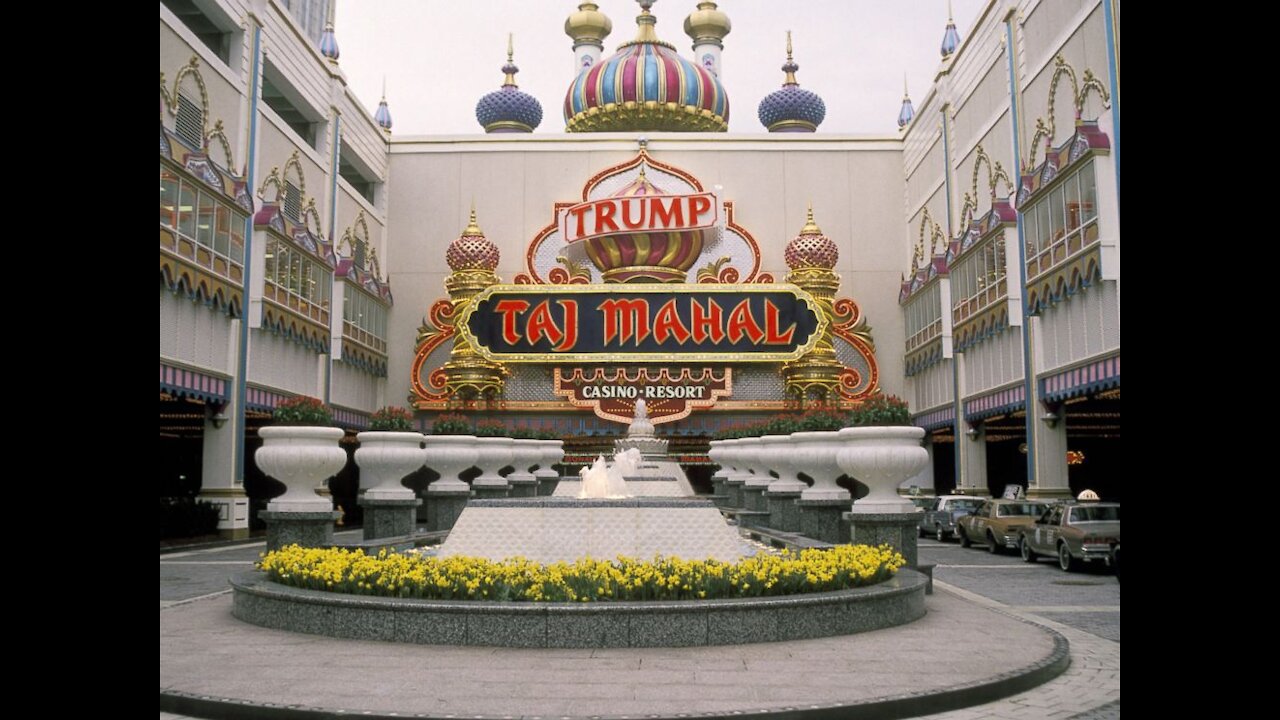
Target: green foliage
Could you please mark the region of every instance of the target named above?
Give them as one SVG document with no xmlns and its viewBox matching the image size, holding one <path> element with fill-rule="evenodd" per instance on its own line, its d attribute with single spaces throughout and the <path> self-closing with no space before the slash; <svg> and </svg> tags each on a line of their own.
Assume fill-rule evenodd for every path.
<svg viewBox="0 0 1280 720">
<path fill-rule="evenodd" d="M 376 411 L 371 417 L 370 430 L 375 431 L 405 432 L 414 431 L 414 419 L 412 413 L 404 408 L 393 406 L 387 406 Z"/>
<path fill-rule="evenodd" d="M 311 397 L 299 396 L 282 401 L 274 410 L 273 417 L 276 425 L 283 426 L 333 426 L 331 410 L 321 400 Z"/>
<path fill-rule="evenodd" d="M 850 413 L 848 425 L 852 427 L 895 426 L 908 426 L 912 425 L 910 412 L 907 402 L 895 396 L 880 394 L 867 399 Z"/>
<path fill-rule="evenodd" d="M 445 414 L 439 416 L 432 424 L 431 429 L 431 433 L 435 435 L 473 435 L 473 428 L 471 422 L 466 416 L 459 414 Z"/>
</svg>

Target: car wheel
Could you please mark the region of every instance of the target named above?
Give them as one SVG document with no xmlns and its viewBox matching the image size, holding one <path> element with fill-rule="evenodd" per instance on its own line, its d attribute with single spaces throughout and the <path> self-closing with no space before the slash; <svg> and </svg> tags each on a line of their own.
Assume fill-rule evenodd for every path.
<svg viewBox="0 0 1280 720">
<path fill-rule="evenodd" d="M 1078 569 L 1079 563 L 1070 553 L 1065 543 L 1060 543 L 1058 547 L 1058 553 L 1059 565 L 1062 570 L 1066 572 L 1071 572 Z"/>
<path fill-rule="evenodd" d="M 925 526 L 918 526 L 918 537 L 923 538 L 927 538 L 927 532 Z"/>
<path fill-rule="evenodd" d="M 945 542 L 947 538 L 947 533 L 943 529 L 941 525 L 935 525 L 935 537 L 938 542 Z"/>
<path fill-rule="evenodd" d="M 963 548 L 967 548 L 971 546 L 971 543 L 967 535 L 962 527 L 957 529 L 957 533 L 959 541 L 960 546 Z"/>
<path fill-rule="evenodd" d="M 1026 535 L 1020 536 L 1019 547 L 1021 556 L 1024 561 L 1030 563 L 1035 563 L 1038 557 L 1036 552 L 1031 547 L 1027 540 Z"/>
<path fill-rule="evenodd" d="M 998 542 L 993 534 L 989 531 L 987 534 L 987 549 L 992 554 L 997 554 L 1001 551 L 1001 546 Z"/>
</svg>

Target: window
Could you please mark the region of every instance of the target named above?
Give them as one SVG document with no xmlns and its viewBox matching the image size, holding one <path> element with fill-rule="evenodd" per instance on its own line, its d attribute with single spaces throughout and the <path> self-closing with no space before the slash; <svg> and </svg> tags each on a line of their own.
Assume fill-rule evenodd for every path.
<svg viewBox="0 0 1280 720">
<path fill-rule="evenodd" d="M 211 252 L 207 257 L 198 253 L 190 255 L 179 250 L 180 254 L 221 275 L 239 282 L 244 262 L 244 230 L 247 217 L 240 208 L 199 181 L 178 172 L 162 162 L 160 166 L 160 226 L 172 230 L 180 237 Z"/>
<path fill-rule="evenodd" d="M 321 135 L 318 131 L 320 117 L 316 112 L 309 109 L 299 93 L 290 85 L 283 75 L 269 60 L 265 65 L 262 86 L 262 100 L 307 145 L 315 149 Z"/>
<path fill-rule="evenodd" d="M 266 267 L 264 275 L 264 297 L 305 317 L 327 326 L 328 322 L 333 278 L 329 267 L 301 249 L 275 236 L 269 236 L 265 247 Z"/>
<path fill-rule="evenodd" d="M 375 204 L 375 190 L 377 183 L 375 174 L 365 168 L 358 158 L 348 148 L 345 143 L 341 147 L 339 167 L 339 174 L 351 187 L 355 191 L 371 204 Z"/>
<path fill-rule="evenodd" d="M 286 179 L 285 185 L 283 211 L 286 216 L 295 222 L 301 222 L 301 191 L 297 186 Z"/>
<path fill-rule="evenodd" d="M 941 283 L 934 283 L 921 293 L 910 300 L 907 306 L 906 331 L 907 336 L 906 349 L 909 352 L 920 347 L 941 334 Z"/>
<path fill-rule="evenodd" d="M 351 339 L 380 353 L 386 353 L 386 325 L 387 309 L 381 302 L 352 283 L 344 283 L 344 337 Z"/>
<path fill-rule="evenodd" d="M 1007 274 L 1003 236 L 993 235 L 959 259 L 951 271 L 953 290 L 953 318 L 957 323 L 965 321 L 1001 300 L 1007 297 Z"/>
<path fill-rule="evenodd" d="M 1099 230 L 1097 219 L 1095 171 L 1094 164 L 1091 160 L 1060 177 L 1049 192 L 1035 201 L 1024 213 L 1028 282 L 1042 275 L 1098 240 Z"/>
</svg>

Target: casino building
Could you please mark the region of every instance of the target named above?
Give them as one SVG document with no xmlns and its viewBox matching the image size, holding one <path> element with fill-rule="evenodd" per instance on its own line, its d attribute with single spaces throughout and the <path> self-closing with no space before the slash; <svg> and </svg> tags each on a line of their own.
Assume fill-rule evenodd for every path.
<svg viewBox="0 0 1280 720">
<path fill-rule="evenodd" d="M 719 78 L 731 19 L 713 2 L 664 2 L 668 14 L 682 13 L 692 54 L 680 53 L 673 21 L 661 35 L 649 0 L 634 21 L 606 17 L 595 3 L 566 4 L 565 28 L 579 73 L 567 78 L 560 118 L 544 117 L 542 102 L 520 90 L 510 49 L 501 86 L 478 100 L 475 136 L 397 137 L 386 96 L 371 110 L 346 87 L 331 0 L 162 0 L 160 11 L 160 359 L 161 495 L 192 493 L 219 506 L 225 533 L 245 533 L 274 488 L 249 459 L 274 406 L 291 395 L 322 397 L 353 440 L 379 406 L 411 406 L 424 430 L 443 412 L 545 428 L 564 438 L 569 461 L 582 461 L 613 445 L 639 397 L 695 483 L 710 473 L 706 442 L 724 427 L 818 405 L 850 407 L 879 392 L 907 398 L 934 461 L 913 483 L 925 491 L 986 492 L 1019 482 L 1033 495 L 1058 496 L 1087 487 L 1119 497 L 1119 1 L 991 0 L 964 39 L 946 23 L 936 81 L 917 105 L 904 95 L 896 131 L 873 137 L 823 133 L 824 103 L 801 83 L 789 41 L 779 89 L 763 98 L 735 98 Z M 329 484 L 338 502 L 353 513 L 359 480 L 353 463 Z M 727 134 L 728 114 L 754 110 L 767 133 Z M 564 121 L 564 135 L 530 135 L 539 124 Z"/>
</svg>

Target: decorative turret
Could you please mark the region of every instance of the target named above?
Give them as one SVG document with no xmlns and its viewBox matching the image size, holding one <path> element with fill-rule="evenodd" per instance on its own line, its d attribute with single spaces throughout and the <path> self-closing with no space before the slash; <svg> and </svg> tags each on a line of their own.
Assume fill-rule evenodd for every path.
<svg viewBox="0 0 1280 720">
<path fill-rule="evenodd" d="M 684 31 L 693 41 L 693 50 L 695 59 L 703 67 L 719 77 L 721 71 L 721 52 L 723 48 L 723 40 L 731 31 L 732 26 L 727 15 L 718 9 L 715 2 L 705 1 L 699 3 L 696 10 L 684 20 Z"/>
<path fill-rule="evenodd" d="M 513 46 L 512 37 L 509 33 L 506 64 L 502 68 L 506 78 L 499 90 L 487 94 L 480 99 L 476 107 L 477 120 L 487 133 L 500 133 L 531 132 L 540 124 L 543 114 L 541 105 L 536 98 L 519 90 L 514 77 L 519 70 L 513 60 Z"/>
<path fill-rule="evenodd" d="M 811 351 L 797 360 L 784 365 L 783 374 L 787 394 L 802 402 L 835 398 L 838 394 L 843 366 L 836 358 L 833 341 L 832 326 L 835 320 L 834 302 L 841 278 L 833 269 L 839 257 L 837 244 L 824 235 L 814 219 L 811 203 L 805 224 L 798 235 L 786 247 L 784 257 L 791 271 L 786 275 L 786 282 L 794 284 L 813 295 L 829 324 Z"/>
<path fill-rule="evenodd" d="M 941 46 L 941 55 L 944 60 L 953 54 L 959 47 L 961 40 L 954 21 L 950 0 L 948 0 L 948 20 Z"/>
<path fill-rule="evenodd" d="M 478 224 L 473 204 L 468 224 L 460 236 L 450 243 L 445 258 L 452 272 L 444 283 L 454 306 L 449 318 L 456 320 L 475 296 L 489 286 L 501 281 L 494 272 L 501 258 L 496 245 L 487 239 Z M 502 394 L 505 372 L 501 366 L 486 360 L 475 351 L 461 334 L 455 334 L 449 360 L 442 368 L 446 377 L 446 387 L 450 398 L 465 401 L 478 399 L 495 400 Z"/>
<path fill-rule="evenodd" d="M 583 2 L 578 5 L 578 11 L 572 14 L 566 19 L 564 29 L 566 34 L 574 40 L 573 49 L 575 57 L 575 74 L 593 66 L 599 62 L 603 51 L 603 41 L 612 31 L 612 22 L 604 13 L 600 12 L 595 2 Z"/>
<path fill-rule="evenodd" d="M 392 118 L 388 106 L 386 98 L 386 83 L 384 77 L 382 97 L 374 115 L 374 119 L 378 126 L 382 128 L 387 135 L 391 135 L 392 125 Z"/>
<path fill-rule="evenodd" d="M 904 95 L 898 119 L 898 128 L 905 128 L 912 120 L 914 116 L 914 109 L 907 90 L 906 78 L 904 74 Z"/>
<path fill-rule="evenodd" d="M 814 132 L 825 118 L 825 103 L 816 93 L 800 88 L 795 74 L 800 67 L 794 62 L 790 30 L 787 32 L 787 58 L 782 68 L 786 75 L 782 88 L 766 96 L 761 102 L 758 108 L 758 116 L 761 123 L 771 132 Z"/>
<path fill-rule="evenodd" d="M 566 130 L 570 132 L 635 131 L 726 131 L 728 126 L 729 106 L 725 91 L 715 73 L 679 56 L 672 45 L 658 39 L 655 30 L 656 18 L 648 11 L 655 0 L 637 0 L 642 7 L 635 39 L 621 44 L 613 56 L 580 72 L 569 89 L 564 104 Z"/>
<path fill-rule="evenodd" d="M 332 1 L 329 5 L 329 10 L 325 28 L 320 38 L 319 49 L 322 55 L 332 64 L 337 64 L 339 57 L 339 49 L 334 31 L 334 7 L 337 3 Z"/>
</svg>

